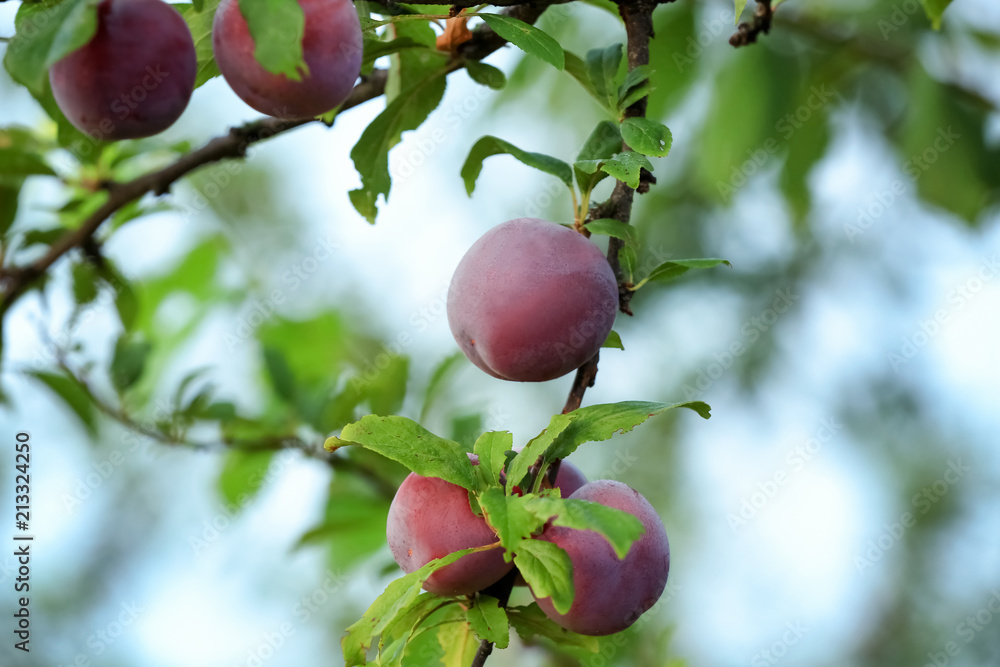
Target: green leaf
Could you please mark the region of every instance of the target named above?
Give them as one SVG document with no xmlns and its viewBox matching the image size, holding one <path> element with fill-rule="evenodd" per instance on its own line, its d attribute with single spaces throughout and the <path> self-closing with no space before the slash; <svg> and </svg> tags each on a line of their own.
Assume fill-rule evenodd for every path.
<svg viewBox="0 0 1000 667">
<path fill-rule="evenodd" d="M 669 154 L 672 143 L 672 136 L 670 130 L 662 124 L 645 118 L 627 118 L 621 125 L 621 131 L 623 138 L 630 148 L 637 152 L 653 157 L 664 157 Z"/>
<path fill-rule="evenodd" d="M 707 420 L 710 416 L 710 406 L 700 401 L 694 401 L 671 404 L 634 401 L 589 406 L 569 413 L 573 418 L 569 426 L 560 433 L 548 455 L 552 459 L 565 458 L 575 451 L 579 445 L 586 442 L 607 440 L 615 434 L 628 432 L 651 417 L 675 408 L 687 408 L 693 410 Z M 554 419 L 563 415 L 557 415 Z"/>
<path fill-rule="evenodd" d="M 598 161 L 598 164 L 594 165 L 594 169 L 599 168 L 606 173 L 625 183 L 630 187 L 634 189 L 638 187 L 640 179 L 640 170 L 644 168 L 652 172 L 652 165 L 645 156 L 634 151 L 623 151 L 614 155 L 606 161 Z M 574 165 L 585 172 L 589 169 L 593 161 L 578 162 Z"/>
<path fill-rule="evenodd" d="M 345 660 L 345 667 L 355 667 L 367 664 L 366 654 L 374 638 L 378 636 L 400 616 L 406 613 L 416 600 L 425 581 L 436 571 L 458 560 L 468 554 L 487 550 L 494 547 L 477 547 L 456 552 L 431 561 L 419 569 L 392 582 L 374 602 L 360 619 L 349 627 L 342 641 L 342 647 Z"/>
<path fill-rule="evenodd" d="M 493 14 L 478 14 L 497 35 L 513 44 L 525 52 L 539 58 L 560 70 L 564 68 L 565 58 L 563 49 L 555 39 L 540 29 L 534 26 L 509 16 Z"/>
<path fill-rule="evenodd" d="M 212 43 L 212 27 L 215 13 L 220 0 L 203 0 L 194 4 L 174 4 L 173 7 L 179 11 L 187 23 L 194 41 L 197 64 L 195 87 L 199 87 L 209 80 L 221 74 L 214 59 Z"/>
<path fill-rule="evenodd" d="M 654 88 L 649 82 L 644 82 L 630 90 L 625 97 L 621 98 L 619 105 L 619 113 L 624 114 L 627 109 L 636 102 L 641 99 L 648 96 L 653 92 Z"/>
<path fill-rule="evenodd" d="M 219 492 L 228 507 L 242 508 L 254 497 L 263 486 L 274 455 L 274 451 L 251 451 L 232 448 L 227 451 L 218 483 Z"/>
<path fill-rule="evenodd" d="M 459 367 L 462 361 L 466 359 L 465 354 L 460 351 L 448 356 L 437 365 L 432 373 L 430 380 L 424 394 L 423 405 L 421 410 L 420 421 L 425 421 L 427 416 L 443 389 L 452 372 Z"/>
<path fill-rule="evenodd" d="M 618 104 L 618 78 L 623 56 L 623 46 L 619 43 L 603 49 L 591 49 L 586 56 L 586 62 L 588 75 L 593 85 L 598 99 L 604 107 L 613 112 L 617 112 Z"/>
<path fill-rule="evenodd" d="M 378 39 L 366 39 L 364 43 L 364 53 L 362 63 L 362 69 L 372 67 L 377 59 L 407 50 L 430 50 L 428 46 L 424 43 L 407 36 L 386 41 Z"/>
<path fill-rule="evenodd" d="M 651 87 L 648 83 L 652 72 L 650 65 L 640 65 L 628 71 L 623 82 L 619 87 L 618 92 L 618 102 L 617 107 L 620 114 L 637 100 L 644 96 L 650 91 Z"/>
<path fill-rule="evenodd" d="M 619 334 L 613 330 L 609 334 L 606 340 L 601 347 L 604 348 L 611 348 L 625 350 Z"/>
<path fill-rule="evenodd" d="M 637 255 L 636 250 L 633 246 L 625 245 L 619 250 L 619 259 L 624 273 L 630 283 L 634 281 L 634 271 L 637 264 Z"/>
<path fill-rule="evenodd" d="M 521 638 L 528 642 L 539 636 L 549 640 L 561 647 L 574 647 L 583 649 L 596 654 L 600 649 L 599 638 L 574 633 L 561 627 L 548 618 L 536 603 L 523 607 L 508 608 L 507 613 L 510 624 Z"/>
<path fill-rule="evenodd" d="M 499 605 L 499 599 L 486 595 L 478 595 L 474 605 L 468 612 L 467 616 L 469 624 L 480 640 L 494 643 L 497 648 L 504 649 L 509 646 L 509 633 L 510 629 L 506 612 Z"/>
<path fill-rule="evenodd" d="M 593 161 L 606 161 L 622 150 L 623 138 L 618 124 L 611 121 L 602 121 L 597 125 L 588 138 L 577 157 L 577 162 L 583 162 L 589 165 Z M 577 182 L 582 192 L 590 192 L 607 174 L 595 168 L 588 172 L 574 165 L 574 169 Z"/>
<path fill-rule="evenodd" d="M 744 10 L 748 0 L 734 0 L 735 4 L 735 16 L 734 25 L 738 25 L 742 14 Z"/>
<path fill-rule="evenodd" d="M 653 269 L 648 276 L 634 286 L 633 290 L 637 290 L 650 281 L 659 282 L 667 282 L 680 276 L 692 269 L 708 269 L 723 264 L 732 267 L 731 263 L 727 260 L 719 258 L 705 258 L 703 259 L 681 259 L 664 262 Z"/>
<path fill-rule="evenodd" d="M 296 544 L 296 548 L 308 545 L 325 545 L 329 550 L 329 557 L 334 571 L 344 571 L 367 559 L 374 553 L 385 546 L 386 534 L 385 530 L 389 505 L 389 501 L 360 476 L 335 474 L 332 478 L 322 521 L 304 534 Z"/>
<path fill-rule="evenodd" d="M 562 499 L 546 497 L 536 497 L 526 501 L 526 509 L 530 512 L 543 524 L 551 519 L 556 526 L 581 530 L 592 530 L 602 535 L 612 547 L 619 559 L 624 559 L 634 542 L 646 532 L 640 520 L 630 513 L 594 502 L 575 499 Z"/>
<path fill-rule="evenodd" d="M 504 89 L 506 83 L 506 77 L 502 70 L 482 62 L 481 61 L 469 60 L 466 64 L 465 68 L 472 80 L 480 84 L 496 90 Z"/>
<path fill-rule="evenodd" d="M 115 290 L 115 304 L 121 323 L 126 331 L 131 331 L 135 323 L 139 308 L 139 301 L 130 283 L 121 274 L 117 274 L 118 280 L 112 285 Z"/>
<path fill-rule="evenodd" d="M 369 364 L 364 372 L 359 371 L 357 376 L 352 377 L 340 393 L 322 409 L 318 419 L 318 428 L 324 432 L 341 428 L 347 423 L 355 419 L 355 409 L 363 403 L 367 403 L 371 413 L 385 415 L 394 414 L 399 411 L 404 401 L 409 373 L 409 358 L 404 356 L 392 356 L 387 352 L 381 352 L 377 358 L 379 365 Z"/>
<path fill-rule="evenodd" d="M 416 82 L 400 93 L 393 100 L 368 126 L 351 152 L 351 157 L 362 180 L 362 187 L 349 192 L 349 197 L 356 210 L 373 224 L 377 214 L 377 202 L 380 194 L 387 202 L 392 180 L 388 168 L 388 153 L 402 132 L 417 128 L 438 105 L 444 94 L 446 83 L 443 68 Z M 443 65 L 447 57 L 442 54 L 439 62 Z"/>
<path fill-rule="evenodd" d="M 268 71 L 274 74 L 283 74 L 292 81 L 299 81 L 310 72 L 303 56 L 303 43 L 305 28 L 305 17 L 299 2 L 287 0 L 239 0 L 239 11 L 246 20 L 254 45 L 254 57 Z"/>
<path fill-rule="evenodd" d="M 555 610 L 563 614 L 568 612 L 573 602 L 574 592 L 572 564 L 568 555 L 563 549 L 547 541 L 531 539 L 526 539 L 516 544 L 514 560 L 516 566 L 530 587 L 535 598 L 551 597 Z"/>
<path fill-rule="evenodd" d="M 43 371 L 29 371 L 28 375 L 40 381 L 61 398 L 64 402 L 80 420 L 91 436 L 96 436 L 97 430 L 96 410 L 88 390 L 75 378 L 63 374 L 59 374 Z"/>
<path fill-rule="evenodd" d="M 47 165 L 42 157 L 36 153 L 26 152 L 16 148 L 6 148 L 0 147 L 0 182 L 11 183 L 10 179 L 19 180 L 26 176 L 39 175 L 56 176 L 55 172 Z"/>
<path fill-rule="evenodd" d="M 375 377 L 366 382 L 365 394 L 369 406 L 373 414 L 388 415 L 397 413 L 401 409 L 405 399 L 407 383 L 409 375 L 409 358 L 405 356 L 391 356 L 386 363 L 385 367 L 379 370 Z"/>
<path fill-rule="evenodd" d="M 944 12 L 953 0 L 922 0 L 925 11 L 928 17 L 931 21 L 934 29 L 939 30 L 941 26 L 942 17 Z"/>
<path fill-rule="evenodd" d="M 520 541 L 529 537 L 544 525 L 544 521 L 527 511 L 526 504 L 529 497 L 536 497 L 531 494 L 527 496 L 517 496 L 505 495 L 499 487 L 489 487 L 478 496 L 479 503 L 489 526 L 496 532 L 501 545 L 506 550 L 512 550 Z"/>
<path fill-rule="evenodd" d="M 88 262 L 83 262 L 72 266 L 73 290 L 74 298 L 78 306 L 82 306 L 90 303 L 98 296 L 97 278 L 98 279 L 97 271 L 92 263 Z"/>
<path fill-rule="evenodd" d="M 293 373 L 281 350 L 270 346 L 264 346 L 263 353 L 265 367 L 272 386 L 279 397 L 287 403 L 294 403 L 296 395 L 296 381 Z"/>
<path fill-rule="evenodd" d="M 382 632 L 378 646 L 378 659 L 389 665 L 410 664 L 400 661 L 405 653 L 417 655 L 422 651 L 427 651 L 440 658 L 440 647 L 437 641 L 437 624 L 456 617 L 465 622 L 465 611 L 457 601 L 448 601 L 433 593 L 425 592 L 419 595 L 404 613 L 397 615 L 396 619 Z M 434 642 L 426 641 L 431 638 Z"/>
<path fill-rule="evenodd" d="M 115 305 L 125 331 L 131 331 L 134 325 L 139 306 L 138 300 L 131 284 L 109 260 L 105 260 L 97 270 L 101 277 L 115 292 Z"/>
<path fill-rule="evenodd" d="M 504 467 L 506 460 L 506 452 L 513 448 L 513 437 L 511 433 L 504 431 L 484 432 L 474 444 L 474 453 L 478 456 L 479 464 L 476 468 L 482 482 L 495 486 L 499 485 L 500 474 Z"/>
<path fill-rule="evenodd" d="M 487 135 L 479 139 L 473 146 L 461 170 L 461 175 L 465 183 L 467 193 L 471 196 L 475 188 L 476 182 L 483 168 L 483 161 L 489 157 L 502 154 L 509 154 L 524 164 L 554 176 L 563 181 L 568 187 L 572 187 L 573 174 L 569 165 L 558 159 L 544 154 L 527 152 L 499 138 Z"/>
<path fill-rule="evenodd" d="M 475 477 L 472 465 L 467 454 L 458 443 L 434 435 L 415 422 L 404 417 L 367 415 L 359 421 L 344 427 L 339 438 L 329 438 L 326 447 L 330 449 L 349 444 L 359 445 L 399 463 L 419 475 L 443 479 L 469 490 L 475 487 Z"/>
<path fill-rule="evenodd" d="M 151 343 L 141 340 L 133 340 L 128 336 L 124 334 L 118 338 L 115 346 L 114 353 L 110 368 L 110 376 L 115 389 L 121 394 L 136 383 L 142 375 L 148 358 L 152 350 Z"/>
<path fill-rule="evenodd" d="M 7 185 L 0 182 L 0 236 L 5 235 L 15 220 L 18 208 L 18 201 L 22 183 L 14 185 Z"/>
<path fill-rule="evenodd" d="M 437 635 L 439 643 L 445 653 L 440 660 L 440 664 L 444 667 L 466 667 L 472 663 L 480 645 L 468 623 L 462 622 L 452 622 L 441 626 L 438 630 Z"/>
<path fill-rule="evenodd" d="M 577 81 L 597 102 L 603 106 L 603 100 L 590 78 L 587 65 L 580 57 L 569 51 L 564 51 L 565 71 Z"/>
<path fill-rule="evenodd" d="M 96 33 L 97 23 L 96 7 L 101 0 L 69 0 L 54 6 L 49 3 L 23 3 L 19 9 L 16 18 L 16 33 L 8 45 L 4 59 L 6 69 L 16 81 L 24 85 L 36 96 L 44 95 L 46 89 L 48 69 L 65 56 L 87 44 Z"/>
<path fill-rule="evenodd" d="M 630 246 L 638 246 L 638 236 L 635 227 L 614 219 L 602 218 L 583 225 L 593 234 L 604 235 L 620 239 Z"/>
<path fill-rule="evenodd" d="M 508 494 L 513 493 L 513 487 L 519 484 L 528 472 L 530 468 L 541 456 L 545 455 L 549 448 L 562 433 L 568 429 L 573 418 L 571 415 L 556 415 L 552 417 L 547 428 L 529 442 L 525 446 L 511 462 L 507 469 L 506 489 Z M 532 489 L 521 489 L 529 493 Z"/>
<path fill-rule="evenodd" d="M 424 45 L 426 49 L 405 49 L 391 56 L 385 91 L 386 105 L 391 104 L 399 94 L 414 82 L 420 81 L 437 72 L 442 66 L 442 60 L 447 56 L 436 50 L 436 35 L 429 22 L 424 20 L 393 24 L 385 33 L 399 39 L 409 39 Z M 393 139 L 392 144 L 398 143 L 398 136 Z M 402 15 L 394 18 L 401 18 L 406 15 Z"/>
</svg>

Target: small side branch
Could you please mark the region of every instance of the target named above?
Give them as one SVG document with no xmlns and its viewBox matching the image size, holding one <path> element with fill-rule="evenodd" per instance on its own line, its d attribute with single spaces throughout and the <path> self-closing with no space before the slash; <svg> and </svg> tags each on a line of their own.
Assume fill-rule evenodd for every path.
<svg viewBox="0 0 1000 667">
<path fill-rule="evenodd" d="M 745 46 L 756 42 L 759 35 L 769 33 L 774 13 L 771 0 L 757 0 L 757 7 L 753 20 L 749 22 L 744 22 L 739 25 L 736 32 L 731 36 L 729 43 L 734 47 Z"/>
</svg>

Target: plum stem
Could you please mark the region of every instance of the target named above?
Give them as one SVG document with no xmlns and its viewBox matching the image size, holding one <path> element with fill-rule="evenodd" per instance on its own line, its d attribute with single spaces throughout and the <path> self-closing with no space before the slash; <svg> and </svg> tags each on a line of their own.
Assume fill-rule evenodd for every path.
<svg viewBox="0 0 1000 667">
<path fill-rule="evenodd" d="M 501 608 L 506 608 L 517 577 L 518 571 L 514 568 L 506 575 L 496 583 L 484 590 L 482 594 L 490 595 L 497 598 Z M 493 650 L 493 643 L 483 639 L 470 667 L 482 667 Z"/>
</svg>

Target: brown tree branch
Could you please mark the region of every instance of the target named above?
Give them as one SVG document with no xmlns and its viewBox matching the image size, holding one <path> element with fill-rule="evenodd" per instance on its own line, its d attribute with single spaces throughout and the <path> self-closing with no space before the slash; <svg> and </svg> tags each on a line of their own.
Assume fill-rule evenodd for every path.
<svg viewBox="0 0 1000 667">
<path fill-rule="evenodd" d="M 108 200 L 76 229 L 67 233 L 55 242 L 42 257 L 28 265 L 0 269 L 0 318 L 4 317 L 7 311 L 20 296 L 54 264 L 69 252 L 86 244 L 110 216 L 123 207 L 149 193 L 159 196 L 167 193 L 172 185 L 186 175 L 204 166 L 224 160 L 244 158 L 250 145 L 316 121 L 310 120 L 283 121 L 271 117 L 231 129 L 226 135 L 215 138 L 200 148 L 181 157 L 170 165 L 127 182 L 105 184 L 109 194 Z M 481 60 L 507 44 L 485 24 L 475 30 L 473 39 L 463 45 L 447 68 L 449 73 L 463 68 L 466 60 Z M 387 71 L 375 70 L 371 75 L 364 77 L 341 107 L 342 112 L 382 95 L 385 90 Z M 503 13 L 529 23 L 534 23 L 547 7 L 567 0 L 536 0 L 514 6 Z"/>
<path fill-rule="evenodd" d="M 627 42 L 628 69 L 649 64 L 649 43 L 654 34 L 652 18 L 653 11 L 659 2 L 655 0 L 619 0 L 619 10 L 626 26 Z M 601 217 L 612 217 L 629 225 L 635 191 L 623 182 L 617 181 L 610 200 L 597 207 Z M 564 415 L 580 407 L 586 390 L 594 385 L 598 369 L 599 352 L 578 369 L 563 411 Z M 620 309 L 630 315 L 629 302 L 632 292 L 621 268 L 618 256 L 622 244 L 613 236 L 609 243 L 608 258 L 619 285 Z M 470 667 L 482 667 L 493 650 L 493 643 L 483 640 Z M 625 118 L 646 116 L 647 98 L 643 97 L 625 110 Z M 644 192 L 652 180 L 651 174 L 645 173 L 641 179 L 640 190 Z M 558 459 L 549 475 L 552 482 L 558 472 Z M 508 588 L 501 601 L 501 606 L 506 606 L 511 588 Z M 512 587 L 514 570 L 502 583 L 510 578 Z M 538 469 L 532 466 L 536 475 Z"/>
<path fill-rule="evenodd" d="M 636 67 L 650 64 L 649 43 L 654 34 L 652 19 L 653 10 L 660 3 L 655 0 L 638 0 L 633 2 L 623 1 L 619 3 L 619 11 L 626 26 L 628 67 L 630 71 Z M 630 223 L 633 198 L 636 191 L 621 181 L 617 181 L 610 199 L 594 208 L 587 219 L 613 218 L 626 224 Z M 594 385 L 598 369 L 599 353 L 578 369 L 562 412 L 566 414 L 580 407 L 586 390 Z M 630 284 L 621 267 L 619 254 L 623 245 L 620 239 L 610 237 L 607 256 L 619 286 L 619 310 L 632 316 L 629 304 L 633 293 Z M 642 97 L 625 110 L 624 118 L 645 117 L 649 97 Z M 644 169 L 640 178 L 639 192 L 644 193 L 655 180 L 652 175 Z M 623 149 L 628 150 L 628 146 L 623 143 Z"/>
<path fill-rule="evenodd" d="M 624 22 L 628 39 L 627 53 L 629 70 L 649 64 L 649 42 L 653 35 L 652 11 L 657 4 L 651 0 L 642 0 L 634 3 L 623 3 L 619 5 L 619 10 Z M 630 223 L 631 214 L 635 191 L 622 181 L 617 181 L 610 199 L 601 206 L 601 217 L 610 217 L 626 224 Z M 619 287 L 619 308 L 621 312 L 631 316 L 630 302 L 633 293 L 628 277 L 624 275 L 618 256 L 624 243 L 619 239 L 612 237 L 609 242 L 608 258 L 617 279 Z M 645 117 L 648 99 L 644 96 L 625 110 L 625 118 Z M 646 192 L 652 176 L 646 172 L 640 182 L 640 190 Z"/>
<path fill-rule="evenodd" d="M 481 592 L 481 594 L 489 595 L 497 598 L 499 602 L 499 607 L 503 608 L 507 606 L 511 594 L 517 578 L 518 571 L 515 567 L 510 572 L 497 582 Z M 479 648 L 470 667 L 482 667 L 493 650 L 493 643 L 483 640 L 480 644 Z"/>
<path fill-rule="evenodd" d="M 561 414 L 566 414 L 580 408 L 585 393 L 587 389 L 594 386 L 598 369 L 599 353 L 593 357 L 582 365 L 577 371 L 566 402 Z"/>
<path fill-rule="evenodd" d="M 772 0 L 757 0 L 757 5 L 754 17 L 751 22 L 744 22 L 739 25 L 736 32 L 731 36 L 729 43 L 734 47 L 745 46 L 756 42 L 759 35 L 769 33 L 775 11 L 772 7 Z"/>
</svg>

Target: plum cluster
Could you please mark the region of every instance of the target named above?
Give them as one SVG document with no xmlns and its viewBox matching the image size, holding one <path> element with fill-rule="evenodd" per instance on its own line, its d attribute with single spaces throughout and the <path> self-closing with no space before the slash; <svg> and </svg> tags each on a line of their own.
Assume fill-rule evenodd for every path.
<svg viewBox="0 0 1000 667">
<path fill-rule="evenodd" d="M 664 526 L 652 506 L 637 492 L 621 482 L 606 480 L 588 482 L 577 466 L 562 460 L 553 485 L 564 497 L 594 502 L 630 513 L 641 521 L 646 532 L 632 545 L 625 559 L 619 559 L 606 539 L 595 531 L 564 528 L 549 524 L 538 538 L 554 543 L 568 553 L 573 568 L 574 602 L 566 614 L 557 613 L 550 599 L 535 596 L 539 606 L 550 619 L 566 629 L 593 636 L 607 635 L 626 629 L 658 600 L 665 587 L 669 570 L 669 546 Z M 473 513 L 466 490 L 452 483 L 411 473 L 399 488 L 390 506 L 387 525 L 387 540 L 394 558 L 405 572 L 413 572 L 432 560 L 463 549 L 496 543 L 497 537 L 484 518 Z M 468 555 L 434 573 L 424 584 L 426 590 L 445 596 L 471 595 L 497 582 L 512 570 L 514 563 L 505 563 L 500 548 Z"/>
<path fill-rule="evenodd" d="M 110 141 L 148 137 L 168 129 L 186 109 L 195 88 L 198 65 L 194 41 L 188 25 L 174 7 L 161 0 L 102 0 L 97 7 L 97 29 L 89 42 L 51 66 L 49 77 L 55 101 L 72 125 L 96 139 Z M 320 115 L 340 105 L 349 95 L 359 75 L 362 56 L 362 34 L 357 14 L 350 0 L 297 0 L 304 13 L 303 57 L 307 68 L 298 80 L 267 71 L 255 58 L 255 44 L 236 0 L 223 0 L 216 11 L 212 32 L 213 55 L 224 78 L 239 97 L 256 110 L 283 119 L 304 119 Z"/>
</svg>

